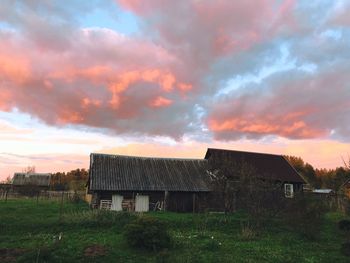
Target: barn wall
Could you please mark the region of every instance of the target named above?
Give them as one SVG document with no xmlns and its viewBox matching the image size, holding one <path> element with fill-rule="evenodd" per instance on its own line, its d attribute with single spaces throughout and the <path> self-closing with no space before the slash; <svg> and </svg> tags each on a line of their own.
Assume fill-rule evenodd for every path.
<svg viewBox="0 0 350 263">
<path fill-rule="evenodd" d="M 100 200 L 112 200 L 112 195 L 119 195 L 123 196 L 123 200 L 135 200 L 137 195 L 147 195 L 149 198 L 149 207 L 152 212 L 157 203 L 163 207 L 164 207 L 164 200 L 166 203 L 166 210 L 176 212 L 200 212 L 204 211 L 208 208 L 207 203 L 207 199 L 208 193 L 176 192 L 168 192 L 167 199 L 165 200 L 165 192 L 157 191 L 140 191 L 136 192 L 128 191 L 114 191 L 116 192 L 108 191 L 100 191 L 93 194 L 94 203 L 99 204 Z M 195 194 L 195 198 L 193 201 L 193 194 Z"/>
</svg>

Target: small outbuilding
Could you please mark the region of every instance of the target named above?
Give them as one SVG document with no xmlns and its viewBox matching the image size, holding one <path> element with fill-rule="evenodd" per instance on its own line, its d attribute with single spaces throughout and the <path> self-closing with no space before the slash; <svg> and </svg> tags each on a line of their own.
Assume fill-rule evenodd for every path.
<svg viewBox="0 0 350 263">
<path fill-rule="evenodd" d="M 50 184 L 51 176 L 51 174 L 47 173 L 15 173 L 12 180 L 12 185 L 15 187 L 30 186 L 34 186 L 45 189 L 49 188 Z"/>
</svg>

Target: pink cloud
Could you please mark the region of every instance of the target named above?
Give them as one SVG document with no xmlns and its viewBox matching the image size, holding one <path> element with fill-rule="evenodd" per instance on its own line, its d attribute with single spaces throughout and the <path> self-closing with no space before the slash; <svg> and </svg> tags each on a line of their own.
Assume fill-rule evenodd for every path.
<svg viewBox="0 0 350 263">
<path fill-rule="evenodd" d="M 350 106 L 348 91 L 349 76 L 345 73 L 348 69 L 341 67 L 337 67 L 331 72 L 315 75 L 302 75 L 294 79 L 296 73 L 292 69 L 289 73 L 291 77 L 287 83 L 283 74 L 275 74 L 265 81 L 264 86 L 252 85 L 247 92 L 242 92 L 241 96 L 223 98 L 214 106 L 212 111 L 207 120 L 209 129 L 214 132 L 214 136 L 219 139 L 223 139 L 227 140 L 245 137 L 254 138 L 258 138 L 269 135 L 276 135 L 292 139 L 326 138 L 332 136 L 338 136 L 346 139 L 349 128 L 346 119 Z M 303 88 L 301 91 L 299 87 Z"/>
<path fill-rule="evenodd" d="M 148 21 L 151 28 L 156 29 L 159 33 L 159 43 L 170 48 L 174 52 L 179 55 L 184 59 L 193 63 L 200 68 L 204 68 L 217 57 L 240 51 L 249 49 L 254 45 L 274 36 L 282 30 L 288 32 L 288 28 L 295 28 L 295 22 L 292 11 L 295 5 L 295 0 L 287 0 L 280 3 L 270 0 L 226 1 L 222 0 L 216 1 L 162 1 L 156 0 L 146 1 L 136 0 L 128 1 L 120 0 L 118 4 L 140 16 Z"/>
<path fill-rule="evenodd" d="M 163 130 L 158 128 L 158 122 L 165 117 L 163 109 L 173 103 L 180 103 L 183 99 L 183 93 L 189 92 L 192 85 L 176 69 L 176 60 L 164 49 L 145 40 L 133 40 L 109 30 L 99 29 L 85 29 L 75 33 L 78 41 L 63 53 L 52 51 L 46 51 L 44 56 L 40 47 L 28 43 L 29 40 L 12 33 L 11 41 L 2 36 L 0 55 L 0 74 L 3 85 L 0 86 L 0 108 L 6 110 L 10 110 L 14 107 L 38 117 L 48 123 L 56 125 L 77 124 L 110 129 L 117 133 L 132 132 L 168 134 L 168 130 L 175 130 L 177 138 L 185 127 L 185 123 L 179 125 L 177 119 L 174 124 L 177 128 L 170 127 Z M 139 123 L 139 118 L 145 120 L 149 119 L 150 126 L 140 130 L 132 125 L 133 121 Z M 104 44 L 96 47 L 93 43 L 96 37 Z M 17 54 L 23 54 L 19 58 Z M 129 123 L 124 122 L 129 119 Z"/>
<path fill-rule="evenodd" d="M 164 107 L 168 106 L 172 104 L 172 101 L 163 97 L 160 96 L 158 97 L 150 103 L 151 106 L 156 108 L 160 107 Z"/>
<path fill-rule="evenodd" d="M 24 2 L 22 13 L 12 6 L 0 8 L 1 13 L 13 12 L 13 16 L 7 14 L 4 21 L 14 26 L 16 30 L 0 31 L 0 109 L 10 111 L 15 108 L 39 118 L 48 124 L 60 126 L 74 124 L 110 130 L 118 134 L 156 135 L 169 136 L 179 140 L 186 133 L 197 133 L 206 123 L 217 138 L 232 139 L 248 136 L 259 137 L 272 134 L 292 138 L 312 138 L 330 135 L 333 127 L 342 134 L 346 134 L 347 128 L 331 118 L 345 110 L 337 105 L 346 104 L 346 87 L 339 82 L 340 92 L 345 98 L 332 99 L 332 107 L 321 99 L 317 100 L 312 97 L 316 90 L 312 88 L 313 78 L 318 83 L 322 94 L 333 98 L 314 74 L 305 82 L 295 83 L 284 74 L 282 82 L 291 82 L 290 87 L 280 84 L 271 88 L 272 98 L 265 95 L 270 91 L 264 87 L 256 89 L 262 100 L 255 101 L 256 97 L 244 92 L 232 94 L 226 99 L 216 101 L 215 94 L 226 85 L 228 79 L 248 71 L 252 75 L 260 68 L 277 60 L 276 49 L 280 42 L 287 41 L 296 36 L 305 34 L 307 26 L 300 30 L 300 21 L 309 14 L 296 15 L 295 10 L 299 11 L 300 5 L 293 0 L 277 1 L 271 0 L 223 1 L 168 1 L 154 0 L 146 1 L 136 0 L 128 1 L 120 0 L 119 4 L 139 17 L 141 31 L 131 36 L 126 36 L 109 29 L 97 28 L 80 28 L 72 11 L 67 6 L 53 10 L 56 19 L 49 19 L 49 6 L 43 5 L 44 14 L 38 15 L 34 4 Z M 311 60 L 309 53 L 315 57 L 321 57 L 329 53 L 327 47 L 323 47 L 322 56 L 312 54 L 313 48 L 309 47 L 308 52 L 297 52 L 296 67 L 305 60 Z M 304 92 L 315 107 L 311 113 L 307 107 L 309 103 L 299 99 L 296 90 Z M 337 81 L 338 75 L 325 73 L 329 85 Z M 324 114 L 327 121 L 323 122 L 317 118 L 317 114 Z M 23 11 L 28 9 L 29 17 Z"/>
</svg>

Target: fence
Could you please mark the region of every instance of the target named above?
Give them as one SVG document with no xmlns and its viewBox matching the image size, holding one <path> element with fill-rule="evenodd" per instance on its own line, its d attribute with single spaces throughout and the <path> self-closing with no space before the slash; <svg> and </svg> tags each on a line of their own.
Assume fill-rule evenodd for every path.
<svg viewBox="0 0 350 263">
<path fill-rule="evenodd" d="M 85 192 L 81 191 L 76 192 L 72 191 L 51 191 L 41 190 L 37 192 L 34 195 L 32 192 L 28 193 L 23 192 L 19 192 L 12 189 L 0 189 L 0 200 L 17 199 L 31 199 L 29 198 L 40 200 L 57 200 L 57 201 L 62 199 L 65 201 L 67 201 L 76 199 L 80 199 L 85 200 Z"/>
<path fill-rule="evenodd" d="M 328 203 L 329 203 L 329 207 L 333 210 L 339 211 L 346 214 L 350 214 L 350 201 L 348 197 L 344 195 L 342 195 L 338 194 L 340 195 L 335 195 L 330 197 Z"/>
<path fill-rule="evenodd" d="M 333 211 L 337 211 L 341 212 L 345 214 L 350 214 L 350 200 L 346 195 L 339 193 L 331 193 L 327 194 L 321 193 L 309 193 L 311 192 L 307 193 L 307 194 L 316 198 L 323 202 L 328 208 L 329 209 Z"/>
</svg>

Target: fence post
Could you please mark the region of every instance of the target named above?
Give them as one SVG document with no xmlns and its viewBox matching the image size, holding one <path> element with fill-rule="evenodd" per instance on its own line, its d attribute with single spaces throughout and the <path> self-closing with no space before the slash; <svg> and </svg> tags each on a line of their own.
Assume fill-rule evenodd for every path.
<svg viewBox="0 0 350 263">
<path fill-rule="evenodd" d="M 6 189 L 5 192 L 5 202 L 7 202 L 8 193 L 8 189 Z"/>
<path fill-rule="evenodd" d="M 40 192 L 40 189 L 37 193 L 36 203 L 38 204 Z"/>
<path fill-rule="evenodd" d="M 61 223 L 62 219 L 63 206 L 64 192 L 65 191 L 62 191 L 61 200 L 60 207 L 60 211 L 59 220 Z"/>
</svg>

